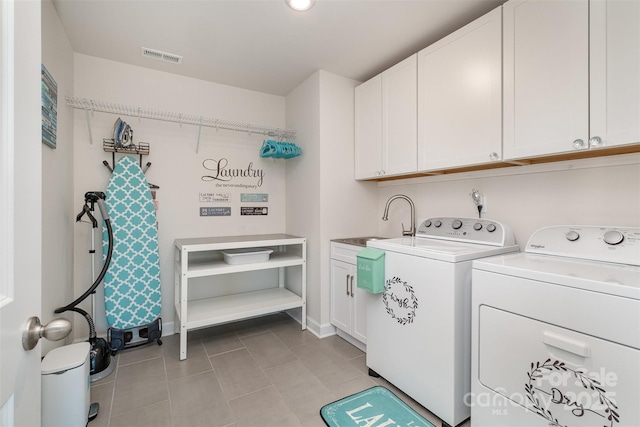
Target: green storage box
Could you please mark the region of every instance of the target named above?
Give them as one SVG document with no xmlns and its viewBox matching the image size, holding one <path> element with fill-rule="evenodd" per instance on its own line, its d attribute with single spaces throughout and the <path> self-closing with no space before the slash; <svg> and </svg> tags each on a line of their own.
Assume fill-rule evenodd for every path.
<svg viewBox="0 0 640 427">
<path fill-rule="evenodd" d="M 385 252 L 381 250 L 373 248 L 366 248 L 357 253 L 357 287 L 372 293 L 380 293 L 384 291 L 385 271 Z"/>
</svg>

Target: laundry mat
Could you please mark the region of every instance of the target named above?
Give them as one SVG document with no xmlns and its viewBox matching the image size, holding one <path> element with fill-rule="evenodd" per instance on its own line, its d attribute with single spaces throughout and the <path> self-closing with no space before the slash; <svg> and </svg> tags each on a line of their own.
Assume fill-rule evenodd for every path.
<svg viewBox="0 0 640 427">
<path fill-rule="evenodd" d="M 364 426 L 377 427 L 395 427 L 399 426 L 424 427 L 436 427 L 417 413 L 384 386 L 376 386 L 321 407 L 320 413 L 325 423 L 330 427 L 360 427 Z"/>
</svg>

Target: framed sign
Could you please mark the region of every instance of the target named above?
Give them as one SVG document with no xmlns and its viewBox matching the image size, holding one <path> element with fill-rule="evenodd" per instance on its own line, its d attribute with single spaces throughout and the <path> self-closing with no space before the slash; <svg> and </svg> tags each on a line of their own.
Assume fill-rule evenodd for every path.
<svg viewBox="0 0 640 427">
<path fill-rule="evenodd" d="M 55 149 L 57 144 L 56 140 L 57 128 L 57 84 L 56 82 L 43 64 L 41 65 L 41 88 L 42 110 L 42 142 L 50 147 Z"/>
</svg>

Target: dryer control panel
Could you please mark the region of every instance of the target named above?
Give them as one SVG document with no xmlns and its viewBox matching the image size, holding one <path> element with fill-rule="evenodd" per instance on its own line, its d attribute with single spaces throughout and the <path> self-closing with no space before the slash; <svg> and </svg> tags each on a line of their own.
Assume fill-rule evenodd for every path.
<svg viewBox="0 0 640 427">
<path fill-rule="evenodd" d="M 530 238 L 526 247 L 525 252 L 567 257 L 640 266 L 640 228 L 593 226 L 550 226 L 536 231 Z"/>
<path fill-rule="evenodd" d="M 416 238 L 426 238 L 447 240 L 496 246 L 511 246 L 515 244 L 514 236 L 509 228 L 499 222 L 488 219 L 453 217 L 438 217 L 425 220 L 420 224 L 416 233 Z"/>
</svg>

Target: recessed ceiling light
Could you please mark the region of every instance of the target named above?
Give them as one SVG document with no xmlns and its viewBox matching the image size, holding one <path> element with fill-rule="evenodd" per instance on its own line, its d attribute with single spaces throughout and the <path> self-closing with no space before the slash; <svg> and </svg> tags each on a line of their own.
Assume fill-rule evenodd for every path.
<svg viewBox="0 0 640 427">
<path fill-rule="evenodd" d="M 315 0 L 285 0 L 286 4 L 291 8 L 294 10 L 299 11 L 304 11 L 308 10 L 312 8 L 315 2 Z"/>
</svg>

